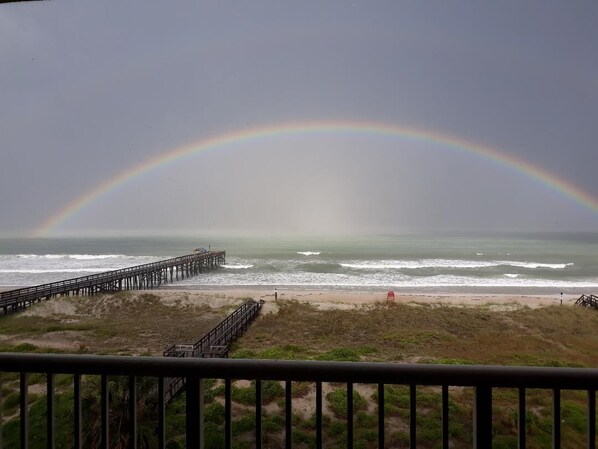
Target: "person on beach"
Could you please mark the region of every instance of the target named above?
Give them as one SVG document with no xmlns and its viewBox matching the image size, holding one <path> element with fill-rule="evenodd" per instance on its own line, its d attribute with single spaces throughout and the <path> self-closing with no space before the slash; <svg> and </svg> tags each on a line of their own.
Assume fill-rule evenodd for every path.
<svg viewBox="0 0 598 449">
<path fill-rule="evenodd" d="M 277 295 L 278 297 L 277 290 L 276 288 L 275 290 L 275 294 L 274 292 L 275 300 L 277 300 Z"/>
</svg>

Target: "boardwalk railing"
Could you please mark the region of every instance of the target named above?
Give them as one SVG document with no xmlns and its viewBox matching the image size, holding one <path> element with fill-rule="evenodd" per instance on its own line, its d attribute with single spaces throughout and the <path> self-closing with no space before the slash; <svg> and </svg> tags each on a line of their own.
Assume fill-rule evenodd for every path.
<svg viewBox="0 0 598 449">
<path fill-rule="evenodd" d="M 116 291 L 124 289 L 141 289 L 152 288 L 167 283 L 170 275 L 170 282 L 199 274 L 203 271 L 223 264 L 225 260 L 225 252 L 217 252 L 196 253 L 146 264 L 45 284 L 0 292 L 0 307 L 6 315 L 9 308 L 13 310 L 24 308 L 37 301 L 59 295 L 77 294 L 81 293 L 90 294 L 107 291 Z"/>
<path fill-rule="evenodd" d="M 209 332 L 193 344 L 175 344 L 164 351 L 163 356 L 181 358 L 188 357 L 211 358 L 222 358 L 228 356 L 228 348 L 233 341 L 243 334 L 257 317 L 264 303 L 264 300 L 257 301 L 249 300 L 244 303 Z M 168 402 L 185 386 L 185 378 L 175 378 L 167 379 L 165 388 L 166 402 Z"/>
<path fill-rule="evenodd" d="M 598 296 L 592 295 L 586 295 L 584 294 L 577 299 L 575 303 L 577 305 L 588 307 L 590 307 L 598 309 Z"/>
<path fill-rule="evenodd" d="M 111 402 L 109 376 L 127 376 L 129 380 L 128 413 L 133 419 L 125 435 L 117 435 L 129 441 L 129 447 L 136 448 L 138 398 L 136 383 L 139 377 L 151 376 L 158 379 L 159 390 L 163 391 L 165 378 L 182 377 L 186 379 L 185 414 L 186 448 L 202 448 L 204 407 L 201 394 L 203 379 L 223 379 L 223 396 L 224 448 L 232 447 L 232 417 L 231 382 L 236 379 L 255 379 L 255 397 L 254 448 L 262 448 L 262 382 L 268 380 L 281 381 L 285 386 L 285 397 L 281 405 L 284 410 L 284 447 L 290 448 L 293 429 L 292 412 L 292 381 L 315 382 L 315 448 L 323 447 L 323 413 L 322 382 L 345 383 L 347 398 L 346 431 L 346 447 L 353 448 L 355 411 L 353 405 L 354 383 L 371 384 L 377 387 L 376 407 L 377 425 L 371 430 L 377 433 L 378 448 L 385 448 L 385 424 L 390 418 L 385 415 L 384 385 L 405 385 L 409 387 L 409 448 L 416 448 L 417 387 L 431 385 L 440 387 L 439 404 L 442 414 L 441 432 L 436 445 L 443 448 L 450 448 L 449 423 L 452 419 L 449 403 L 449 386 L 473 387 L 473 448 L 487 449 L 492 447 L 493 428 L 492 424 L 493 390 L 502 387 L 518 389 L 517 423 L 519 447 L 526 448 L 526 390 L 531 389 L 548 389 L 552 396 L 552 448 L 561 448 L 561 390 L 581 390 L 587 392 L 587 448 L 595 449 L 596 419 L 595 390 L 598 386 L 598 369 L 477 366 L 409 365 L 382 363 L 324 362 L 183 358 L 130 357 L 0 353 L 0 372 L 20 372 L 20 447 L 25 448 L 32 437 L 29 433 L 27 400 L 28 396 L 28 373 L 47 373 L 47 447 L 53 447 L 56 438 L 54 419 L 54 375 L 60 373 L 73 374 L 73 448 L 82 448 L 81 389 L 81 375 L 100 375 L 101 411 L 101 448 L 107 448 L 115 427 L 109 425 L 115 409 Z M 165 398 L 158 394 L 158 411 L 156 421 L 157 448 L 165 448 Z"/>
</svg>

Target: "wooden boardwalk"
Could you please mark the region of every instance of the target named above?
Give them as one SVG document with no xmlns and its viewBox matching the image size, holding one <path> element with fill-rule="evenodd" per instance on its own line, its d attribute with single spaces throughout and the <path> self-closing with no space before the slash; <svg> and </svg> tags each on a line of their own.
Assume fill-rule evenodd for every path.
<svg viewBox="0 0 598 449">
<path fill-rule="evenodd" d="M 50 299 L 55 296 L 86 295 L 124 290 L 138 290 L 149 289 L 197 275 L 203 272 L 221 266 L 225 261 L 225 252 L 206 251 L 122 269 L 35 286 L 0 292 L 0 307 L 5 315 L 10 311 L 23 309 L 38 301 Z"/>
<path fill-rule="evenodd" d="M 598 296 L 594 295 L 587 295 L 583 294 L 578 300 L 576 300 L 575 304 L 578 305 L 586 307 L 590 307 L 596 309 L 598 309 Z"/>
<path fill-rule="evenodd" d="M 259 301 L 250 300 L 244 303 L 209 332 L 193 344 L 177 344 L 173 345 L 164 351 L 163 356 L 180 358 L 185 357 L 214 358 L 226 358 L 228 355 L 228 350 L 231 343 L 245 332 L 257 317 L 264 303 L 263 299 Z M 167 378 L 163 380 L 165 384 L 164 391 L 165 402 L 169 402 L 176 394 L 182 390 L 185 385 L 185 378 Z"/>
</svg>

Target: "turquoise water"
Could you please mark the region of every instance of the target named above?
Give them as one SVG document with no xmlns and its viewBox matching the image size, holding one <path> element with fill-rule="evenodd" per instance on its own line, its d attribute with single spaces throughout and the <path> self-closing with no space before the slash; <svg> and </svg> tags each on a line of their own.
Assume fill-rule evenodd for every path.
<svg viewBox="0 0 598 449">
<path fill-rule="evenodd" d="M 0 283 L 1 287 L 32 285 L 140 264 L 188 253 L 199 246 L 227 252 L 227 262 L 224 268 L 175 284 L 185 288 L 242 287 L 279 287 L 343 289 L 391 289 L 408 292 L 456 292 L 553 293 L 563 291 L 567 294 L 596 293 L 598 289 L 598 233 L 565 233 L 555 234 L 416 235 L 351 237 L 219 237 L 215 236 L 179 237 L 130 237 L 31 239 L 0 239 Z"/>
</svg>

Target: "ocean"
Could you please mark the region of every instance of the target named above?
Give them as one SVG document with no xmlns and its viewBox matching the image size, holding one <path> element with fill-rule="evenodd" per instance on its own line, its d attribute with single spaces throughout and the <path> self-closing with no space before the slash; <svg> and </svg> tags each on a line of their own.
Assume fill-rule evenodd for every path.
<svg viewBox="0 0 598 449">
<path fill-rule="evenodd" d="M 598 233 L 553 233 L 537 234 L 410 235 L 314 237 L 265 237 L 261 236 L 229 237 L 200 236 L 192 237 L 132 237 L 12 239 L 0 238 L 0 289 L 36 285 L 146 263 L 190 253 L 198 247 L 227 251 L 226 264 L 220 269 L 174 284 L 169 284 L 168 288 L 220 288 L 241 287 L 370 290 L 391 290 L 408 293 L 459 293 L 560 294 L 575 295 L 598 293 Z"/>
</svg>

